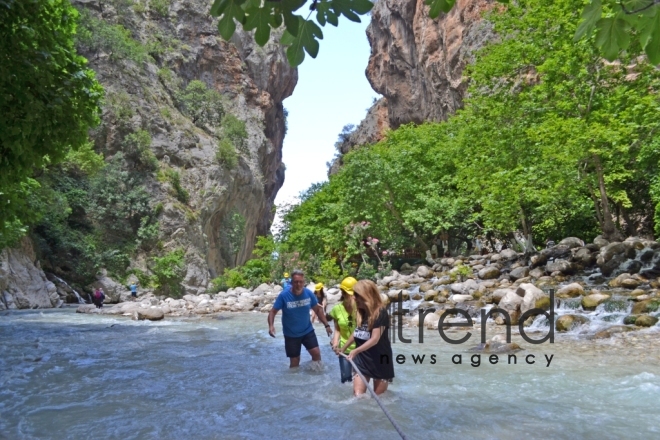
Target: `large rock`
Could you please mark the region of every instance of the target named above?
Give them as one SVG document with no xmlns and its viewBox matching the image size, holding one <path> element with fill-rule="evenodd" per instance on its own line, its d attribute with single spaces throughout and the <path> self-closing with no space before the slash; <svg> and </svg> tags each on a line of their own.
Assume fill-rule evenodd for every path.
<svg viewBox="0 0 660 440">
<path fill-rule="evenodd" d="M 622 254 L 626 249 L 623 243 L 617 242 L 613 242 L 601 248 L 597 260 L 597 265 L 601 266 L 611 260 L 614 256 L 618 254 Z"/>
<path fill-rule="evenodd" d="M 597 306 L 610 298 L 610 296 L 605 294 L 599 293 L 594 293 L 583 297 L 581 301 L 582 306 L 584 310 L 590 311 L 594 310 Z"/>
<path fill-rule="evenodd" d="M 540 267 L 537 267 L 529 271 L 529 276 L 530 276 L 537 279 L 542 277 L 545 276 L 545 270 Z"/>
<path fill-rule="evenodd" d="M 164 314 L 162 310 L 158 308 L 139 308 L 133 312 L 133 320 L 146 320 L 155 321 L 164 319 Z"/>
<path fill-rule="evenodd" d="M 11 309 L 48 308 L 59 306 L 62 302 L 54 284 L 48 280 L 38 263 L 31 240 L 26 237 L 21 240 L 16 248 L 6 248 L 0 252 L 0 300 L 3 304 L 3 308 Z"/>
<path fill-rule="evenodd" d="M 593 240 L 593 242 L 598 248 L 602 248 L 608 245 L 609 243 L 609 241 L 605 239 L 600 235 Z"/>
<path fill-rule="evenodd" d="M 567 260 L 559 259 L 549 263 L 546 266 L 546 272 L 550 274 L 556 272 L 560 272 L 564 274 L 570 275 L 575 273 L 575 265 Z"/>
<path fill-rule="evenodd" d="M 571 298 L 580 296 L 584 295 L 584 290 L 583 286 L 577 283 L 572 283 L 567 285 L 560 288 L 556 293 L 558 298 Z"/>
<path fill-rule="evenodd" d="M 488 266 L 478 271 L 478 277 L 483 280 L 494 279 L 500 276 L 500 271 L 497 267 L 493 266 Z"/>
<path fill-rule="evenodd" d="M 589 319 L 580 315 L 569 314 L 561 316 L 557 319 L 556 324 L 556 330 L 562 332 L 568 331 L 578 326 L 589 322 Z"/>
<path fill-rule="evenodd" d="M 521 266 L 514 269 L 509 273 L 509 277 L 514 281 L 518 280 L 519 279 L 528 277 L 530 275 L 530 271 L 528 266 Z"/>
<path fill-rule="evenodd" d="M 122 294 L 130 294 L 129 288 L 121 284 L 108 277 L 106 271 L 103 269 L 97 277 L 96 281 L 89 286 L 92 290 L 98 288 L 102 288 L 106 296 L 105 303 L 119 303 L 122 299 Z M 142 289 L 138 288 L 138 293 L 140 294 L 144 292 Z"/>
<path fill-rule="evenodd" d="M 585 266 L 590 266 L 595 262 L 596 258 L 592 252 L 586 247 L 580 249 L 576 252 L 574 256 L 574 260 L 581 263 Z"/>
<path fill-rule="evenodd" d="M 549 296 L 539 288 L 530 283 L 523 283 L 518 288 L 516 292 L 517 296 L 523 296 L 523 300 L 520 309 L 521 315 L 531 309 L 538 308 L 547 309 L 549 306 Z"/>
<path fill-rule="evenodd" d="M 518 258 L 518 254 L 515 250 L 511 249 L 505 249 L 500 252 L 500 256 L 501 256 L 503 260 L 512 260 Z"/>
<path fill-rule="evenodd" d="M 432 276 L 433 272 L 426 266 L 422 265 L 418 267 L 416 272 L 418 276 L 424 278 L 428 278 Z"/>
<path fill-rule="evenodd" d="M 635 326 L 648 327 L 655 326 L 658 322 L 658 318 L 650 315 L 639 315 L 635 321 Z"/>
<path fill-rule="evenodd" d="M 580 239 L 575 237 L 567 237 L 569 238 L 565 238 L 558 243 L 559 246 L 566 246 L 572 249 L 573 248 L 580 247 L 584 246 L 584 242 Z"/>
</svg>

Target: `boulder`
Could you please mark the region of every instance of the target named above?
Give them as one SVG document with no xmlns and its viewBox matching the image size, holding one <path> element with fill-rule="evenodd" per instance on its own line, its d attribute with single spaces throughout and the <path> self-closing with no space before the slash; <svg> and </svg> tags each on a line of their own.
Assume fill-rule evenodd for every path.
<svg viewBox="0 0 660 440">
<path fill-rule="evenodd" d="M 436 291 L 432 290 L 428 290 L 424 292 L 424 300 L 427 301 L 435 301 L 436 297 L 437 299 L 438 294 Z"/>
<path fill-rule="evenodd" d="M 557 292 L 557 297 L 562 298 L 571 298 L 578 297 L 584 295 L 584 290 L 583 286 L 577 283 L 572 283 L 560 288 Z"/>
<path fill-rule="evenodd" d="M 580 239 L 575 237 L 568 237 L 561 240 L 558 244 L 558 246 L 566 246 L 572 249 L 573 248 L 582 247 L 584 246 L 584 242 Z"/>
<path fill-rule="evenodd" d="M 569 314 L 561 316 L 557 319 L 556 324 L 556 330 L 561 332 L 568 331 L 578 326 L 589 322 L 589 319 L 580 315 Z"/>
<path fill-rule="evenodd" d="M 610 296 L 605 294 L 599 293 L 594 293 L 583 297 L 581 301 L 582 306 L 584 310 L 590 311 L 595 310 L 598 305 L 610 298 Z"/>
<path fill-rule="evenodd" d="M 515 292 L 511 290 L 504 295 L 499 302 L 498 306 L 503 309 L 509 311 L 516 310 L 520 308 L 524 299 Z"/>
<path fill-rule="evenodd" d="M 164 319 L 164 314 L 162 310 L 158 308 L 139 308 L 133 312 L 133 320 L 146 320 L 155 321 Z"/>
<path fill-rule="evenodd" d="M 568 274 L 569 275 L 575 273 L 576 269 L 574 264 L 566 260 L 562 259 L 559 259 L 554 261 L 547 264 L 546 267 L 546 272 L 551 274 L 554 272 L 560 272 L 564 274 Z"/>
<path fill-rule="evenodd" d="M 472 295 L 458 294 L 453 294 L 449 299 L 449 300 L 454 302 L 455 303 L 462 303 L 466 301 L 470 301 L 474 300 L 473 296 Z"/>
<path fill-rule="evenodd" d="M 656 325 L 658 322 L 658 318 L 647 314 L 643 315 L 641 315 L 636 318 L 635 325 L 637 326 L 646 327 L 650 327 Z"/>
<path fill-rule="evenodd" d="M 256 295 L 261 295 L 265 294 L 269 292 L 273 292 L 273 287 L 268 284 L 264 283 L 263 283 L 253 290 L 253 294 Z"/>
<path fill-rule="evenodd" d="M 539 308 L 545 308 L 549 307 L 549 299 L 548 295 L 537 287 L 530 283 L 522 283 L 516 291 L 516 295 L 524 297 L 520 308 L 521 314 L 522 314 L 531 309 L 537 308 L 538 305 L 545 305 L 547 302 L 547 307 L 538 307 Z M 548 301 L 541 301 L 545 298 L 548 298 Z"/>
<path fill-rule="evenodd" d="M 431 270 L 427 266 L 423 265 L 422 265 L 418 267 L 416 272 L 419 277 L 424 278 L 428 278 L 432 276 L 433 274 Z"/>
<path fill-rule="evenodd" d="M 624 253 L 626 249 L 623 243 L 617 242 L 613 242 L 601 248 L 598 256 L 597 263 L 598 265 L 602 265 L 611 260 L 615 255 Z"/>
<path fill-rule="evenodd" d="M 429 291 L 433 289 L 433 285 L 431 283 L 425 282 L 426 283 L 422 283 L 419 287 L 419 291 L 423 293 Z"/>
<path fill-rule="evenodd" d="M 594 245 L 598 246 L 598 248 L 602 248 L 608 245 L 609 243 L 609 241 L 605 239 L 600 235 L 593 240 Z"/>
<path fill-rule="evenodd" d="M 522 266 L 514 269 L 509 273 L 509 277 L 513 280 L 515 281 L 524 278 L 528 277 L 530 275 L 530 271 L 528 266 Z"/>
<path fill-rule="evenodd" d="M 634 278 L 627 278 L 629 279 L 624 279 L 621 283 L 621 287 L 629 289 L 636 289 L 640 284 L 641 286 L 642 282 Z"/>
<path fill-rule="evenodd" d="M 584 247 L 577 251 L 574 255 L 574 260 L 581 263 L 585 266 L 589 266 L 596 262 L 596 258 L 588 248 Z"/>
<path fill-rule="evenodd" d="M 653 312 L 657 311 L 660 307 L 660 302 L 656 299 L 648 299 L 643 301 L 635 302 L 633 305 L 631 312 L 631 314 L 635 315 L 640 314 Z"/>
<path fill-rule="evenodd" d="M 497 267 L 493 266 L 487 266 L 478 271 L 478 277 L 483 280 L 494 279 L 500 276 L 500 271 Z"/>
<path fill-rule="evenodd" d="M 499 254 L 503 260 L 510 260 L 518 258 L 518 254 L 515 250 L 511 249 L 503 249 Z"/>
<path fill-rule="evenodd" d="M 507 288 L 496 289 L 492 294 L 491 297 L 495 303 L 499 303 L 502 299 L 505 296 L 510 292 L 516 293 L 515 292 L 515 291 L 511 289 Z"/>
<path fill-rule="evenodd" d="M 530 277 L 538 279 L 546 275 L 544 269 L 537 267 L 528 272 Z"/>
</svg>

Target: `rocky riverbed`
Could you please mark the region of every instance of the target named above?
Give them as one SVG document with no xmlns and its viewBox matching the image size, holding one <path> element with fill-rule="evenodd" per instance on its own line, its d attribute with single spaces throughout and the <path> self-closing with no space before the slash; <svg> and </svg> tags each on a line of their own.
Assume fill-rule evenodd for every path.
<svg viewBox="0 0 660 440">
<path fill-rule="evenodd" d="M 496 253 L 435 259 L 418 266 L 407 265 L 376 282 L 385 301 L 394 302 L 401 296 L 404 306 L 411 312 L 402 318 L 406 326 L 437 328 L 439 319 L 448 310 L 456 308 L 463 310 L 478 323 L 482 309 L 488 311 L 494 307 L 506 312 L 512 325 L 517 325 L 520 318 L 531 309 L 548 310 L 554 305 L 555 329 L 559 332 L 572 332 L 598 338 L 609 338 L 624 333 L 658 325 L 660 292 L 660 244 L 654 241 L 631 237 L 622 242 L 609 242 L 598 236 L 593 243 L 585 244 L 579 239 L 571 237 L 534 255 L 524 255 L 509 249 Z M 107 299 L 120 302 L 97 310 L 93 305 L 81 305 L 77 312 L 130 316 L 136 319 L 158 320 L 167 317 L 211 316 L 228 312 L 268 312 L 282 288 L 277 285 L 263 284 L 255 289 L 236 288 L 216 293 L 188 294 L 179 299 L 158 297 L 146 292 L 134 301 L 126 290 Z M 549 324 L 545 315 L 533 313 L 523 322 L 531 331 L 548 329 Z M 328 310 L 340 300 L 339 289 L 328 288 Z M 500 326 L 506 324 L 506 314 L 494 312 L 489 317 L 489 323 Z M 445 318 L 448 323 L 466 320 L 459 313 Z M 555 300 L 553 305 L 549 298 L 552 290 Z"/>
</svg>

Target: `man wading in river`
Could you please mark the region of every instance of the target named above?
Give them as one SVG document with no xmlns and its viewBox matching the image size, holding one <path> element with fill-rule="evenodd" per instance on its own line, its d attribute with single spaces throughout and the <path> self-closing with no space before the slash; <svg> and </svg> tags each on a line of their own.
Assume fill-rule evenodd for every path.
<svg viewBox="0 0 660 440">
<path fill-rule="evenodd" d="M 301 270 L 292 271 L 291 280 L 291 286 L 286 288 L 280 293 L 268 315 L 269 335 L 275 337 L 274 317 L 282 309 L 282 324 L 285 341 L 286 356 L 290 358 L 290 368 L 298 367 L 300 362 L 301 345 L 304 345 L 312 357 L 313 362 L 320 366 L 321 356 L 316 335 L 310 320 L 310 310 L 314 310 L 318 318 L 325 326 L 328 336 L 332 336 L 332 331 L 326 319 L 325 313 L 312 292 L 304 287 L 304 274 Z"/>
</svg>

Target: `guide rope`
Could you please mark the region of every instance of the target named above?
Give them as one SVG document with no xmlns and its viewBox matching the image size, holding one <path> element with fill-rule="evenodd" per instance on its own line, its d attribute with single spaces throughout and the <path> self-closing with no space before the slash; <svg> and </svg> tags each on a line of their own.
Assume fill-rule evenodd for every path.
<svg viewBox="0 0 660 440">
<path fill-rule="evenodd" d="M 400 436 L 403 440 L 407 440 L 407 438 L 400 427 L 396 422 L 380 400 L 373 389 L 369 385 L 365 378 L 353 361 L 354 360 L 349 359 L 347 355 L 340 353 L 340 355 L 347 359 L 351 364 L 353 368 L 358 374 L 364 383 L 366 387 L 369 391 L 371 395 L 376 401 L 384 413 L 396 430 Z"/>
</svg>

